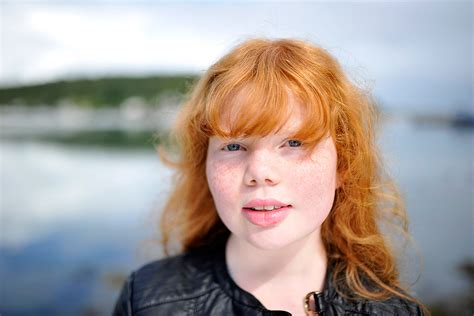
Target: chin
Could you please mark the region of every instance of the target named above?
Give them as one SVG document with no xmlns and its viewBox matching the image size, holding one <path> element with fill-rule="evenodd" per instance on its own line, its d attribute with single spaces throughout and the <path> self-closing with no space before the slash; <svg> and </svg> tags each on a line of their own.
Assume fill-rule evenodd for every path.
<svg viewBox="0 0 474 316">
<path fill-rule="evenodd" d="M 285 229 L 276 229 L 279 227 L 275 227 L 274 229 L 249 232 L 244 236 L 242 236 L 247 242 L 256 248 L 267 251 L 287 249 L 291 251 L 291 246 L 295 246 L 299 249 L 306 243 L 312 240 L 316 242 L 320 233 L 319 227 L 307 227 L 299 230 L 293 229 L 289 230 Z"/>
<path fill-rule="evenodd" d="M 277 250 L 282 249 L 292 244 L 299 239 L 294 236 L 286 236 L 280 233 L 268 232 L 262 232 L 254 233 L 246 237 L 247 242 L 256 248 L 266 251 Z"/>
</svg>

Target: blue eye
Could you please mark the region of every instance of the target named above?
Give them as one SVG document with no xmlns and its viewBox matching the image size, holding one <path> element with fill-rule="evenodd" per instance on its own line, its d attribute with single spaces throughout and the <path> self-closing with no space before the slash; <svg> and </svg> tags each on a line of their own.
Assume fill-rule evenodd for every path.
<svg viewBox="0 0 474 316">
<path fill-rule="evenodd" d="M 234 144 L 229 144 L 224 147 L 224 150 L 227 151 L 237 151 L 241 149 L 241 145 L 233 143 Z"/>
<path fill-rule="evenodd" d="M 289 140 L 288 143 L 290 147 L 299 147 L 303 144 L 300 141 L 296 140 Z"/>
</svg>

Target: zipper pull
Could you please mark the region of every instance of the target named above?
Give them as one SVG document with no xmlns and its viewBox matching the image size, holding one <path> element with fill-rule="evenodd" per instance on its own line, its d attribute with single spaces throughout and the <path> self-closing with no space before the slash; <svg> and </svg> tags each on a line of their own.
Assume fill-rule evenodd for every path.
<svg viewBox="0 0 474 316">
<path fill-rule="evenodd" d="M 309 316 L 323 315 L 323 314 L 325 310 L 326 306 L 323 295 L 323 292 L 319 292 L 313 291 L 314 292 L 309 292 L 305 297 L 304 302 L 304 306 L 306 314 Z M 311 298 L 312 296 L 313 300 L 311 302 Z"/>
</svg>

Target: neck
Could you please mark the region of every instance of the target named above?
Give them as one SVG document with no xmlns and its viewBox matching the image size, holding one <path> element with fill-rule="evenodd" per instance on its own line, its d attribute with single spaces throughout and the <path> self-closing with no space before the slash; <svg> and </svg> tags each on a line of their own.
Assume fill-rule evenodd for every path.
<svg viewBox="0 0 474 316">
<path fill-rule="evenodd" d="M 318 230 L 304 239 L 277 249 L 266 250 L 257 248 L 246 241 L 238 238 L 231 234 L 227 243 L 226 250 L 226 257 L 229 273 L 237 284 L 251 293 L 255 291 L 262 291 L 266 288 L 271 289 L 277 287 L 286 287 L 290 286 L 302 293 L 312 291 L 319 291 L 323 290 L 324 281 L 327 265 L 327 258 L 325 249 Z"/>
</svg>

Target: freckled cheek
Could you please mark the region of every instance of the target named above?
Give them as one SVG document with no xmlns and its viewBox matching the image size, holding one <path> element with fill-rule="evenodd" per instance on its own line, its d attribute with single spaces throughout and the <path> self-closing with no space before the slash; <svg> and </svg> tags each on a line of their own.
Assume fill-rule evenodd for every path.
<svg viewBox="0 0 474 316">
<path fill-rule="evenodd" d="M 304 164 L 296 168 L 289 179 L 291 179 L 292 194 L 295 199 L 296 206 L 300 206 L 304 209 L 319 214 L 322 218 L 316 217 L 318 221 L 322 221 L 330 210 L 333 204 L 336 184 L 335 170 L 335 166 L 331 164 L 327 165 L 315 164 Z"/>
<path fill-rule="evenodd" d="M 323 188 L 334 185 L 333 183 L 335 179 L 335 173 L 336 173 L 334 164 L 306 163 L 302 163 L 292 168 L 288 168 L 286 172 L 287 172 L 286 179 L 289 179 L 293 184 L 298 185 L 305 187 L 311 187 L 314 189 Z"/>
<path fill-rule="evenodd" d="M 216 162 L 208 162 L 206 170 L 208 184 L 214 199 L 217 207 L 221 206 L 221 204 L 227 204 L 237 198 L 237 194 L 239 186 L 240 177 L 237 169 L 227 164 L 223 164 Z"/>
</svg>

